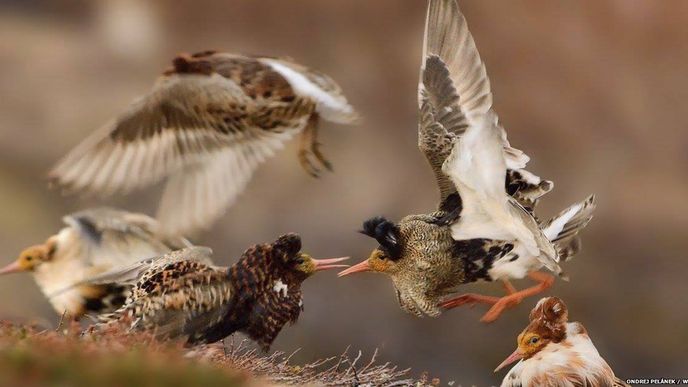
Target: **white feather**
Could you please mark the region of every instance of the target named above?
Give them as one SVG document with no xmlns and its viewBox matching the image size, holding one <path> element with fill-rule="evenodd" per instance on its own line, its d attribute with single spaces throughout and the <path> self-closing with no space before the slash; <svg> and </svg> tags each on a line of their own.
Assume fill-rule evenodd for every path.
<svg viewBox="0 0 688 387">
<path fill-rule="evenodd" d="M 579 213 L 583 206 L 582 202 L 572 206 L 568 209 L 560 216 L 552 221 L 543 231 L 546 237 L 551 240 L 555 239 L 569 221 Z"/>
<path fill-rule="evenodd" d="M 316 111 L 321 114 L 324 118 L 334 122 L 339 122 L 343 120 L 340 117 L 344 118 L 342 123 L 350 123 L 351 116 L 355 114 L 352 106 L 348 104 L 345 98 L 340 97 L 328 92 L 310 80 L 302 74 L 288 66 L 276 60 L 263 58 L 261 61 L 267 64 L 286 79 L 297 94 L 311 98 L 317 102 Z"/>
<path fill-rule="evenodd" d="M 613 386 L 614 380 L 614 375 L 606 361 L 602 358 L 587 334 L 580 331 L 580 323 L 567 323 L 567 332 L 566 339 L 560 343 L 550 343 L 534 356 L 526 360 L 522 360 L 511 369 L 502 382 L 501 387 L 524 386 L 534 386 L 537 382 L 566 387 L 577 387 L 576 380 L 585 380 L 587 385 Z"/>
<path fill-rule="evenodd" d="M 497 124 L 495 115 L 489 112 L 484 115 L 473 115 L 468 117 L 470 124 L 464 135 L 460 137 L 443 166 L 443 171 L 452 179 L 462 199 L 463 208 L 460 219 L 452 226 L 452 236 L 457 240 L 484 238 L 500 240 L 519 240 L 533 255 L 538 256 L 540 252 L 533 231 L 525 221 L 523 211 L 505 191 L 504 186 L 506 175 L 506 162 L 504 156 L 500 129 Z"/>
</svg>

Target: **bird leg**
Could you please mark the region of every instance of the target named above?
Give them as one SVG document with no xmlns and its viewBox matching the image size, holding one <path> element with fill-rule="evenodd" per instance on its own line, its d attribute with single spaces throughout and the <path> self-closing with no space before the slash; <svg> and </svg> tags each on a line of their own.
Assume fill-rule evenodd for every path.
<svg viewBox="0 0 688 387">
<path fill-rule="evenodd" d="M 319 128 L 319 115 L 314 113 L 309 120 L 309 124 L 311 124 L 313 128 L 313 140 L 311 144 L 311 150 L 316 159 L 329 171 L 331 172 L 333 171 L 333 167 L 331 162 L 325 158 L 320 149 L 322 144 L 317 139 L 317 135 Z"/>
<path fill-rule="evenodd" d="M 311 159 L 311 157 L 315 158 L 326 170 L 333 171 L 332 164 L 325 158 L 320 149 L 321 144 L 317 139 L 319 121 L 319 117 L 317 113 L 313 113 L 310 117 L 301 135 L 299 145 L 299 151 L 298 156 L 300 163 L 307 173 L 314 177 L 319 177 L 320 173 L 320 170 Z"/>
<path fill-rule="evenodd" d="M 519 304 L 524 298 L 536 295 L 544 291 L 552 286 L 554 281 L 554 277 L 545 273 L 537 272 L 532 272 L 527 275 L 539 284 L 519 291 L 518 292 L 508 280 L 502 281 L 508 295 L 501 297 L 494 297 L 475 294 L 464 294 L 443 302 L 439 306 L 445 309 L 450 309 L 464 305 L 473 305 L 480 303 L 493 305 L 481 319 L 482 322 L 489 323 L 495 321 L 501 314 L 505 310 Z"/>
</svg>

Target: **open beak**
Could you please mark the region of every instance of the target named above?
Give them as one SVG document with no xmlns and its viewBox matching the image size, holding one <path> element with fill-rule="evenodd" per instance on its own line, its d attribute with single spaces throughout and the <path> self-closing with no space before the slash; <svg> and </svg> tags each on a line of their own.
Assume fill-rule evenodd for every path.
<svg viewBox="0 0 688 387">
<path fill-rule="evenodd" d="M 338 277 L 342 277 L 351 274 L 360 272 L 371 271 L 371 268 L 367 259 L 349 268 L 338 273 Z"/>
<path fill-rule="evenodd" d="M 519 351 L 519 349 L 516 349 L 513 353 L 502 362 L 493 372 L 497 372 L 501 369 L 523 358 L 523 356 Z"/>
<path fill-rule="evenodd" d="M 316 271 L 320 271 L 325 270 L 337 268 L 346 268 L 350 265 L 336 264 L 337 263 L 348 259 L 351 257 L 342 257 L 340 258 L 323 259 L 317 260 L 319 259 L 313 259 L 315 266 Z"/>
<path fill-rule="evenodd" d="M 0 275 L 5 274 L 15 273 L 25 271 L 25 269 L 21 267 L 18 261 L 14 261 L 16 262 L 11 263 L 0 270 Z"/>
</svg>

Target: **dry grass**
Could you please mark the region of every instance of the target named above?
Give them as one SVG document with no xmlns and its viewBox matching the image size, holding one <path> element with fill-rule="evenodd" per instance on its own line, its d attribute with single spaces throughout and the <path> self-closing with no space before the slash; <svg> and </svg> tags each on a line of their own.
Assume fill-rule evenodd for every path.
<svg viewBox="0 0 688 387">
<path fill-rule="evenodd" d="M 0 327 L 0 386 L 96 386 L 100 387 L 139 386 L 201 386 L 214 387 L 282 385 L 369 386 L 416 386 L 437 385 L 438 381 L 428 381 L 426 376 L 416 380 L 408 379 L 409 369 L 400 369 L 387 363 L 377 364 L 377 351 L 367 360 L 360 351 L 350 354 L 348 349 L 342 354 L 303 365 L 293 365 L 290 360 L 293 355 L 279 352 L 264 355 L 244 341 L 236 343 L 229 338 L 226 345 L 219 343 L 189 349 L 184 347 L 181 342 L 169 341 L 162 342 L 145 333 L 131 333 L 116 327 L 96 332 L 82 333 L 78 324 L 70 324 L 55 331 L 1 322 Z"/>
</svg>

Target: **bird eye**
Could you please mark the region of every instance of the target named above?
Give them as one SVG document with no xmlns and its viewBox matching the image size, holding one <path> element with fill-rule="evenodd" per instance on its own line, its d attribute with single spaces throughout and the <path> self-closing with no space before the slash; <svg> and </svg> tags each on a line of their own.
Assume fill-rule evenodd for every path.
<svg viewBox="0 0 688 387">
<path fill-rule="evenodd" d="M 533 337 L 529 340 L 529 342 L 532 346 L 533 345 L 538 343 L 539 341 L 539 337 L 535 336 Z"/>
<path fill-rule="evenodd" d="M 295 263 L 300 265 L 301 264 L 305 263 L 303 262 L 305 261 L 301 258 L 299 258 L 295 260 Z"/>
<path fill-rule="evenodd" d="M 26 259 L 28 261 L 30 261 L 34 258 L 31 256 L 27 256 Z"/>
</svg>

